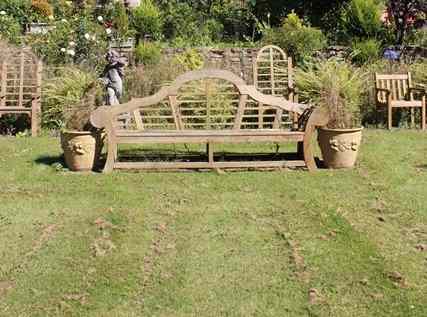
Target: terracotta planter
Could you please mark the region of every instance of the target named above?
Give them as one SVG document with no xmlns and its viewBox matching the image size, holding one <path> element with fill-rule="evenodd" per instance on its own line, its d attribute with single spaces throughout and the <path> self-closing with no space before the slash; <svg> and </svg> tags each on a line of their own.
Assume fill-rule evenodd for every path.
<svg viewBox="0 0 427 317">
<path fill-rule="evenodd" d="M 103 134 L 84 131 L 63 131 L 61 134 L 61 145 L 64 152 L 65 161 L 68 168 L 73 171 L 89 171 L 93 169 L 100 156 L 103 144 Z"/>
<path fill-rule="evenodd" d="M 361 142 L 363 128 L 351 129 L 334 129 L 320 128 L 318 132 L 318 141 L 326 167 L 335 169 L 342 168 L 352 168 L 355 164 Z"/>
</svg>

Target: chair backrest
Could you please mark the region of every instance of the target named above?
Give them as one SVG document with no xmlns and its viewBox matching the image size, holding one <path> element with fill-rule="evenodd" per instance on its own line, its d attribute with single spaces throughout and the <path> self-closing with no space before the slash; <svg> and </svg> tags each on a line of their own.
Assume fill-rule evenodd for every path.
<svg viewBox="0 0 427 317">
<path fill-rule="evenodd" d="M 288 97 L 293 87 L 293 73 L 292 58 L 288 56 L 279 46 L 269 45 L 260 49 L 254 62 L 254 84 L 257 89 L 264 94 Z"/>
<path fill-rule="evenodd" d="M 36 103 L 40 103 L 41 87 L 41 78 L 42 64 L 29 49 L 23 48 L 10 48 L 1 54 L 0 59 L 0 108 L 14 107 L 23 108 L 34 107 Z"/>
<path fill-rule="evenodd" d="M 228 71 L 209 69 L 190 72 L 180 76 L 169 86 L 164 87 L 156 94 L 150 97 L 133 99 L 125 104 L 109 108 L 105 107 L 92 117 L 95 126 L 100 127 L 105 126 L 105 117 L 117 117 L 126 112 L 132 113 L 134 122 L 127 125 L 129 129 L 146 130 L 162 130 L 167 129 L 180 130 L 221 129 L 268 129 L 291 128 L 286 122 L 283 110 L 302 114 L 308 106 L 295 103 L 284 98 L 261 94 L 252 86 L 246 85 L 243 79 Z"/>
<path fill-rule="evenodd" d="M 406 98 L 408 94 L 408 91 L 412 84 L 411 79 L 411 73 L 407 73 L 403 74 L 381 74 L 375 73 L 376 88 L 385 89 L 389 90 L 392 100 L 402 100 Z M 387 97 L 385 92 L 380 92 L 378 95 L 378 101 L 383 102 L 387 102 Z"/>
</svg>

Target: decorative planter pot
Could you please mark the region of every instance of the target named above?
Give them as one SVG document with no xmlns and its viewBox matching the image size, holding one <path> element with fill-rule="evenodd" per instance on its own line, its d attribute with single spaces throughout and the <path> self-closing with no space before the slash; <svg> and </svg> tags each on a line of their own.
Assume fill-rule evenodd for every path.
<svg viewBox="0 0 427 317">
<path fill-rule="evenodd" d="M 335 169 L 342 168 L 352 168 L 355 164 L 361 142 L 363 128 L 351 129 L 334 129 L 320 128 L 318 132 L 318 140 L 324 162 L 326 167 Z"/>
<path fill-rule="evenodd" d="M 64 152 L 64 156 L 66 164 L 71 171 L 89 171 L 93 169 L 100 156 L 102 150 L 104 134 L 91 132 L 84 131 L 63 131 L 61 134 L 61 145 Z"/>
</svg>

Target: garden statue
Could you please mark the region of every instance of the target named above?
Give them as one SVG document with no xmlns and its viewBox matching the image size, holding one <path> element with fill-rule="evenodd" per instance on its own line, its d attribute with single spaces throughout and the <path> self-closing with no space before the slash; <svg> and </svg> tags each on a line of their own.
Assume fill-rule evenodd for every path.
<svg viewBox="0 0 427 317">
<path fill-rule="evenodd" d="M 116 105 L 120 104 L 119 99 L 121 98 L 123 90 L 123 79 L 124 75 L 123 68 L 125 66 L 125 62 L 123 58 L 115 51 L 110 49 L 106 55 L 107 64 L 104 70 L 102 80 L 106 87 L 107 94 L 106 95 L 106 105 Z"/>
</svg>

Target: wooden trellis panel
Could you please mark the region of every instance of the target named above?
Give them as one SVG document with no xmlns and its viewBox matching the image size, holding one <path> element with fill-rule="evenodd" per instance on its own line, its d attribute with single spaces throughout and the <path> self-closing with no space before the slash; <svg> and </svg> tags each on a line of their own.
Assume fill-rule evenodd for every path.
<svg viewBox="0 0 427 317">
<path fill-rule="evenodd" d="M 31 128 L 32 136 L 36 136 L 39 130 L 40 126 L 41 94 L 41 84 L 42 64 L 29 49 L 23 48 L 9 48 L 5 51 L 1 52 L 0 57 L 0 117 L 5 114 L 27 114 L 31 119 Z"/>
<path fill-rule="evenodd" d="M 285 97 L 287 100 L 294 101 L 293 71 L 292 58 L 288 56 L 279 46 L 269 45 L 260 49 L 254 62 L 254 68 L 253 72 L 254 76 L 254 85 L 261 93 L 269 95 Z M 287 112 L 278 111 L 275 115 L 274 121 L 276 127 L 279 122 L 283 122 L 286 127 L 295 126 L 297 119 L 294 115 Z M 264 111 L 269 111 L 269 109 L 263 109 L 263 105 L 259 105 L 259 123 L 261 127 L 264 123 L 263 122 Z"/>
</svg>

